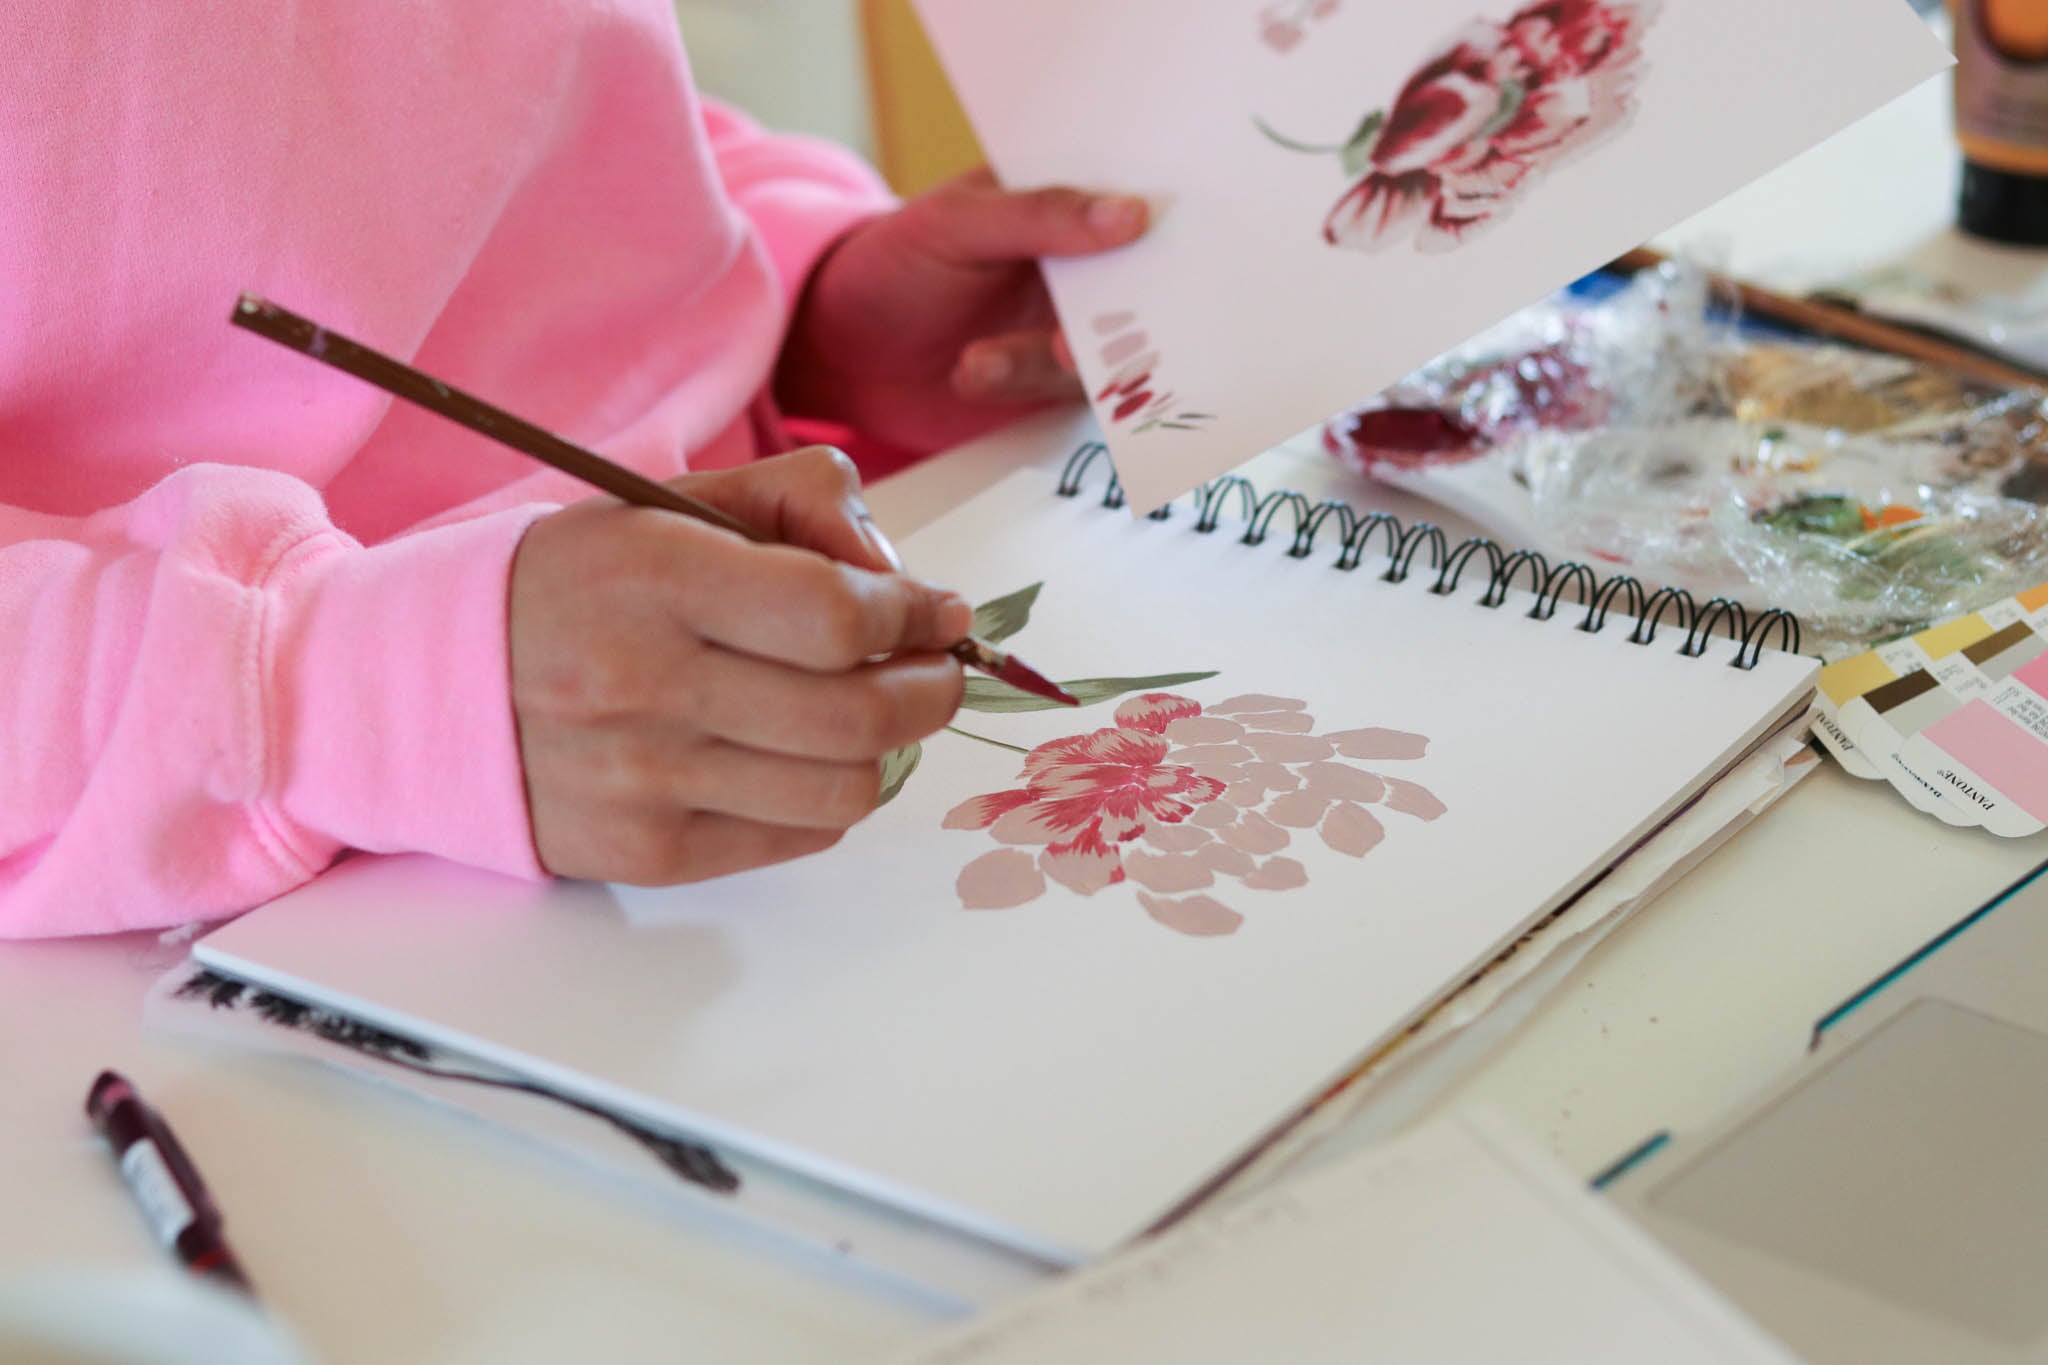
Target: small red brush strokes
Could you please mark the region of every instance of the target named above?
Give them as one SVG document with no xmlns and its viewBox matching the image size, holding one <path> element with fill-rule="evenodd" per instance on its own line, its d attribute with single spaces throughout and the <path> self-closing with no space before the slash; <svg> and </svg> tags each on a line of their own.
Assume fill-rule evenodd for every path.
<svg viewBox="0 0 2048 1365">
<path fill-rule="evenodd" d="M 1296 48 L 1308 35 L 1310 27 L 1334 14 L 1341 7 L 1341 0 L 1276 0 L 1261 7 L 1258 19 L 1260 40 L 1275 52 L 1285 54 Z"/>
<path fill-rule="evenodd" d="M 1635 90 L 1645 69 L 1640 39 L 1656 16 L 1658 0 L 1534 0 L 1503 21 L 1476 20 L 1409 78 L 1389 106 L 1368 116 L 1347 143 L 1328 147 L 1305 145 L 1266 130 L 1269 136 L 1293 150 L 1336 153 L 1354 182 L 1326 217 L 1323 238 L 1336 247 L 1374 251 L 1411 239 L 1425 253 L 1452 250 L 1504 215 L 1520 195 L 1556 165 L 1613 136 L 1633 115 Z"/>
<path fill-rule="evenodd" d="M 1215 415 L 1182 409 L 1177 395 L 1158 380 L 1162 357 L 1131 311 L 1098 314 L 1092 328 L 1100 339 L 1099 356 L 1110 377 L 1094 397 L 1105 424 L 1127 426 L 1133 435 L 1162 429 L 1196 430 Z"/>
<path fill-rule="evenodd" d="M 1319 735 L 1303 701 L 1264 694 L 1242 694 L 1206 708 L 1188 696 L 1157 691 L 1127 698 L 1114 711 L 1115 726 L 1043 743 L 1024 758 L 1020 788 L 970 798 L 942 821 L 947 830 L 984 830 L 1002 846 L 969 862 L 955 885 L 965 909 L 1007 909 L 1038 899 L 1053 882 L 1089 898 L 1128 883 L 1151 919 L 1189 937 L 1220 937 L 1237 932 L 1245 917 L 1211 892 L 1233 878 L 1241 890 L 1269 894 L 1298 890 L 1310 881 L 1306 864 L 1282 854 L 1297 836 L 1314 834 L 1331 852 L 1363 859 L 1389 836 L 1374 808 L 1427 822 L 1447 813 L 1442 801 L 1413 781 L 1358 766 L 1424 758 L 1429 740 L 1407 731 L 1368 727 Z"/>
</svg>

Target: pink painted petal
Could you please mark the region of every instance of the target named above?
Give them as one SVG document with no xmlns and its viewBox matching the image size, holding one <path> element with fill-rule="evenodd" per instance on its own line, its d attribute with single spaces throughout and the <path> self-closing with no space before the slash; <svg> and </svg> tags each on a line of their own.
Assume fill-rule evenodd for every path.
<svg viewBox="0 0 2048 1365">
<path fill-rule="evenodd" d="M 1385 838 L 1385 829 L 1370 812 L 1358 805 L 1343 803 L 1333 808 L 1321 824 L 1320 833 L 1325 844 L 1334 852 L 1361 859 Z"/>
<path fill-rule="evenodd" d="M 1256 783 L 1268 791 L 1291 791 L 1299 789 L 1303 779 L 1284 763 L 1259 761 L 1243 765 L 1240 771 L 1242 780 Z"/>
<path fill-rule="evenodd" d="M 1263 805 L 1265 801 L 1265 790 L 1261 784 L 1250 782 L 1242 782 L 1227 788 L 1223 798 L 1232 805 L 1248 808 L 1255 808 Z"/>
<path fill-rule="evenodd" d="M 1491 142 L 1506 156 L 1523 157 L 1551 151 L 1583 128 L 1596 112 L 1594 86 L 1585 78 L 1551 83 L 1530 93 L 1514 119 L 1492 137 Z"/>
<path fill-rule="evenodd" d="M 1238 807 L 1226 802 L 1209 804 L 1197 809 L 1189 819 L 1189 823 L 1205 829 L 1225 829 L 1238 824 L 1242 813 Z"/>
<path fill-rule="evenodd" d="M 1108 335 L 1124 331 L 1136 323 L 1136 313 L 1131 311 L 1110 311 L 1096 315 L 1092 322 L 1095 331 L 1100 335 Z"/>
<path fill-rule="evenodd" d="M 1253 734 L 1246 737 L 1245 744 L 1262 760 L 1292 764 L 1308 762 L 1331 758 L 1335 752 L 1335 746 L 1326 738 L 1312 735 Z"/>
<path fill-rule="evenodd" d="M 1298 712 L 1272 712 L 1246 715 L 1241 718 L 1246 727 L 1253 730 L 1266 732 L 1299 734 L 1311 732 L 1314 727 L 1314 718 L 1306 713 Z"/>
<path fill-rule="evenodd" d="M 1325 219 L 1323 239 L 1331 246 L 1368 252 L 1379 251 L 1406 237 L 1436 204 L 1439 185 L 1437 177 L 1426 170 L 1395 177 L 1376 172 L 1363 178 L 1337 202 Z"/>
<path fill-rule="evenodd" d="M 1169 792 L 1148 791 L 1135 795 L 1136 814 L 1146 819 L 1169 823 L 1178 823 L 1189 818 L 1194 811 L 1213 803 L 1227 790 L 1224 784 L 1215 779 L 1190 774 L 1188 781 Z"/>
<path fill-rule="evenodd" d="M 1141 850 L 1131 850 L 1124 855 L 1124 867 L 1131 879 L 1152 891 L 1173 894 L 1197 890 L 1214 884 L 1214 874 L 1198 854 L 1154 854 Z"/>
<path fill-rule="evenodd" d="M 1039 856 L 1038 865 L 1049 878 L 1082 895 L 1092 895 L 1106 887 L 1125 880 L 1125 871 L 1118 850 L 1107 845 L 1091 831 L 1085 831 L 1074 840 L 1050 845 Z"/>
<path fill-rule="evenodd" d="M 1281 891 L 1296 889 L 1308 883 L 1307 869 L 1299 861 L 1284 857 L 1274 857 L 1261 864 L 1253 872 L 1242 878 L 1242 884 L 1250 889 Z"/>
<path fill-rule="evenodd" d="M 1146 333 L 1138 331 L 1119 335 L 1102 347 L 1100 355 L 1105 366 L 1114 367 L 1121 365 L 1146 349 L 1148 342 Z"/>
<path fill-rule="evenodd" d="M 1276 825 L 1301 829 L 1313 828 L 1320 823 L 1330 804 L 1329 799 L 1303 791 L 1281 795 L 1267 808 L 1265 814 Z"/>
<path fill-rule="evenodd" d="M 1376 775 L 1340 762 L 1325 761 L 1308 764 L 1303 770 L 1306 792 L 1331 799 L 1368 803 L 1378 802 L 1385 795 L 1385 784 Z"/>
<path fill-rule="evenodd" d="M 1432 821 L 1446 813 L 1447 807 L 1435 796 L 1426 789 L 1414 783 L 1388 777 L 1385 781 L 1388 791 L 1385 805 L 1389 808 L 1425 821 Z"/>
<path fill-rule="evenodd" d="M 1113 810 L 1105 807 L 1095 823 L 1094 832 L 1106 843 L 1119 843 L 1131 841 L 1141 836 L 1150 823 L 1142 814 L 1124 809 Z"/>
<path fill-rule="evenodd" d="M 1434 79 L 1412 84 L 1401 93 L 1374 147 L 1372 162 L 1378 171 L 1390 176 L 1421 171 L 1454 154 L 1462 145 L 1479 135 L 1501 106 L 1500 88 L 1456 70 L 1443 72 Z"/>
<path fill-rule="evenodd" d="M 1243 694 L 1206 708 L 1208 715 L 1235 715 L 1284 711 L 1305 710 L 1306 702 L 1262 694 Z"/>
<path fill-rule="evenodd" d="M 1256 811 L 1245 811 L 1236 825 L 1221 832 L 1221 838 L 1228 845 L 1254 855 L 1263 856 L 1277 852 L 1291 843 L 1291 837 L 1287 830 L 1277 825 Z"/>
<path fill-rule="evenodd" d="M 1182 934 L 1197 937 L 1212 937 L 1233 934 L 1241 925 L 1244 917 L 1208 896 L 1194 896 L 1171 900 L 1140 891 L 1138 898 L 1150 916 L 1161 924 Z"/>
<path fill-rule="evenodd" d="M 1220 765 L 1234 765 L 1252 761 L 1255 755 L 1240 743 L 1192 746 L 1172 751 L 1171 763 L 1205 771 Z"/>
<path fill-rule="evenodd" d="M 1177 719 L 1168 724 L 1163 733 L 1167 739 L 1177 745 L 1202 745 L 1228 742 L 1240 738 L 1244 733 L 1244 727 L 1236 722 L 1222 717 L 1206 716 L 1191 716 Z"/>
<path fill-rule="evenodd" d="M 1199 850 L 1193 855 L 1212 871 L 1218 874 L 1241 877 L 1250 873 L 1254 867 L 1254 861 L 1251 854 L 1222 843 L 1212 843 Z"/>
<path fill-rule="evenodd" d="M 1084 819 L 1077 823 L 1053 804 L 1040 802 L 1019 807 L 1006 813 L 996 820 L 990 829 L 991 836 L 1001 843 L 1017 845 L 1046 845 L 1068 838 L 1095 818 L 1096 813 L 1093 807 L 1089 808 Z"/>
<path fill-rule="evenodd" d="M 1148 824 L 1143 833 L 1144 842 L 1166 853 L 1190 853 L 1213 843 L 1214 835 L 1192 820 L 1182 824 Z"/>
<path fill-rule="evenodd" d="M 1169 725 L 1176 720 L 1200 716 L 1202 707 L 1190 699 L 1171 693 L 1155 692 L 1142 694 L 1124 701 L 1115 711 L 1114 716 L 1119 726 L 1156 735 L 1163 734 Z"/>
<path fill-rule="evenodd" d="M 1010 791 L 971 798 L 948 813 L 942 822 L 942 829 L 979 829 L 986 828 L 1008 813 L 1030 802 L 1033 798 L 1029 791 Z"/>
<path fill-rule="evenodd" d="M 1338 753 L 1350 758 L 1372 760 L 1403 760 L 1420 758 L 1426 755 L 1429 740 L 1422 735 L 1381 728 L 1368 728 L 1333 733 L 1324 737 L 1335 743 Z"/>
<path fill-rule="evenodd" d="M 964 908 L 971 910 L 1007 909 L 1035 900 L 1045 892 L 1046 882 L 1031 854 L 1011 848 L 991 851 L 968 863 L 956 881 L 956 889 Z"/>
<path fill-rule="evenodd" d="M 1152 766 L 1163 760 L 1169 747 L 1162 738 L 1126 728 L 1104 728 L 1087 734 L 1051 741 L 1036 748 L 1025 760 L 1024 771 L 1035 777 L 1064 767 L 1131 766 Z"/>
</svg>

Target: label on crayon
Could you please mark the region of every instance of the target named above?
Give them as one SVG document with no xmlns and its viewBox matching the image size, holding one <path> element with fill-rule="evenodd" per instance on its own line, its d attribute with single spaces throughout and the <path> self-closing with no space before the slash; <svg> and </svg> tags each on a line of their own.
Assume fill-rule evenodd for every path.
<svg viewBox="0 0 2048 1365">
<path fill-rule="evenodd" d="M 145 1138 L 131 1144 L 120 1159 L 120 1168 L 153 1230 L 165 1246 L 174 1246 L 178 1237 L 195 1221 L 196 1215 L 177 1184 L 155 1143 Z"/>
</svg>

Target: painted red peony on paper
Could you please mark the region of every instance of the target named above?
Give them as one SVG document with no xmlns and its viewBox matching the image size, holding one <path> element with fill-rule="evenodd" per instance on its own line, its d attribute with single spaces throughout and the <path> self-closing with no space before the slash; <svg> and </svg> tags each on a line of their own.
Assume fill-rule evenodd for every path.
<svg viewBox="0 0 2048 1365">
<path fill-rule="evenodd" d="M 1353 184 L 1326 217 L 1323 237 L 1333 246 L 1373 252 L 1410 239 L 1421 252 L 1448 252 L 1502 217 L 1543 173 L 1614 135 L 1633 114 L 1635 90 L 1645 69 L 1640 39 L 1656 17 L 1659 0 L 1535 0 L 1504 21 L 1477 20 L 1409 78 L 1389 107 L 1371 111 L 1345 143 L 1323 146 L 1302 143 L 1257 123 L 1268 138 L 1295 151 L 1337 155 Z"/>
<path fill-rule="evenodd" d="M 1283 854 L 1297 834 L 1315 833 L 1332 852 L 1363 859 L 1387 836 L 1382 813 L 1434 821 L 1446 808 L 1416 782 L 1358 765 L 1420 760 L 1429 742 L 1422 736 L 1381 728 L 1321 734 L 1300 700 L 1257 694 L 1238 695 L 1208 708 L 1178 693 L 1154 692 L 1129 698 L 1116 709 L 1114 727 L 1050 741 L 1030 751 L 1023 762 L 1021 788 L 970 798 L 944 817 L 947 830 L 986 830 L 1002 846 L 969 862 L 955 884 L 964 908 L 988 910 L 1020 906 L 1046 893 L 1049 879 L 1087 897 L 1127 881 L 1138 885 L 1137 900 L 1155 921 L 1182 934 L 1204 937 L 1232 934 L 1243 924 L 1243 914 L 1207 892 L 1225 878 L 1250 891 L 1288 891 L 1308 883 L 1305 864 Z"/>
</svg>

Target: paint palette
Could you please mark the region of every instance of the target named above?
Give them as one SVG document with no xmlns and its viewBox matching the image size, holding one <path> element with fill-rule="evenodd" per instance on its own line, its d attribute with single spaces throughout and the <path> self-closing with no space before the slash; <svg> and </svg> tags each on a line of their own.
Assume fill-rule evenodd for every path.
<svg viewBox="0 0 2048 1365">
<path fill-rule="evenodd" d="M 1887 779 L 1912 805 L 1953 825 L 1982 827 L 2004 837 L 2020 837 L 2048 830 L 2048 583 L 1985 608 L 1830 666 L 1821 673 L 1815 728 L 1816 737 L 1855 777 Z"/>
</svg>

